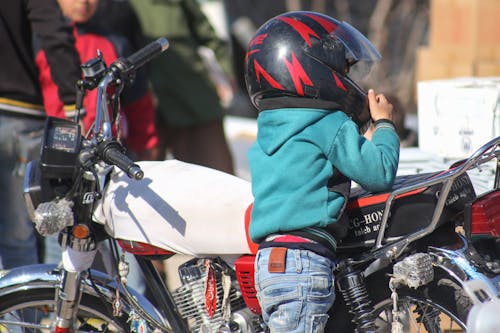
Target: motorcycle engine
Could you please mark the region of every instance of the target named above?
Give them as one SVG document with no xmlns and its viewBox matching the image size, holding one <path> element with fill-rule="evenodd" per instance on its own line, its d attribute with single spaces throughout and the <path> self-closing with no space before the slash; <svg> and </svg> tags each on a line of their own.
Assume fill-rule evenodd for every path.
<svg viewBox="0 0 500 333">
<path fill-rule="evenodd" d="M 221 258 L 211 259 L 199 259 L 195 258 L 181 265 L 178 270 L 181 282 L 181 286 L 173 292 L 173 297 L 181 315 L 188 322 L 191 332 L 195 333 L 222 332 L 234 332 L 247 333 L 263 331 L 260 322 L 260 317 L 256 315 L 245 305 L 233 270 Z"/>
</svg>

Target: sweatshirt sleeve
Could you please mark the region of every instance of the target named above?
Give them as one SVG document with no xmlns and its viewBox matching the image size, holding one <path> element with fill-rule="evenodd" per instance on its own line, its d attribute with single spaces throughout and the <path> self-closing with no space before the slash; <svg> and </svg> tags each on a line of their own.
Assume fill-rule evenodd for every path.
<svg viewBox="0 0 500 333">
<path fill-rule="evenodd" d="M 76 98 L 76 91 L 75 84 L 81 77 L 79 56 L 75 48 L 75 40 L 72 31 L 72 27 L 64 18 L 60 10 L 56 0 L 28 0 L 28 14 L 33 30 L 40 38 L 41 47 L 45 50 L 48 63 L 50 65 L 52 77 L 58 88 L 58 94 L 64 105 L 65 110 L 74 109 Z"/>
<path fill-rule="evenodd" d="M 334 139 L 330 152 L 329 157 L 332 162 L 343 174 L 357 183 L 369 191 L 385 191 L 390 189 L 394 182 L 398 166 L 400 142 L 394 127 L 388 122 L 382 122 L 375 126 L 375 130 L 371 141 L 359 134 L 358 127 L 351 121 L 346 121 L 342 126 Z"/>
<path fill-rule="evenodd" d="M 197 0 L 186 0 L 180 2 L 180 6 L 183 6 L 191 32 L 193 36 L 199 44 L 207 47 L 213 51 L 218 62 L 225 74 L 231 76 L 233 75 L 232 66 L 232 60 L 230 56 L 229 47 L 228 43 L 219 37 L 215 29 L 208 18 L 202 10 Z"/>
</svg>

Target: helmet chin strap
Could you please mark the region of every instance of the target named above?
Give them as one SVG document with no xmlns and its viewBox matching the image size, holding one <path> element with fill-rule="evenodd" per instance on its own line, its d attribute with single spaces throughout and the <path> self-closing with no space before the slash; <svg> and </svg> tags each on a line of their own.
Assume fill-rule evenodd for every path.
<svg viewBox="0 0 500 333">
<path fill-rule="evenodd" d="M 347 76 L 343 76 L 344 84 L 349 85 L 348 92 L 345 96 L 342 101 L 338 101 L 342 104 L 345 113 L 352 118 L 355 123 L 361 128 L 365 127 L 371 119 L 371 117 L 368 105 L 367 92 L 365 91 Z"/>
</svg>

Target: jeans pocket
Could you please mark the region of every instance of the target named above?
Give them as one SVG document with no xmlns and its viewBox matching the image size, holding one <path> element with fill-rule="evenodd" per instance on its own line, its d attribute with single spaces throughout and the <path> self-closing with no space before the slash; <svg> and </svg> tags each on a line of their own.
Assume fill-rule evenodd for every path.
<svg viewBox="0 0 500 333">
<path fill-rule="evenodd" d="M 317 314 L 311 316 L 309 323 L 310 326 L 306 328 L 306 332 L 311 333 L 323 333 L 328 319 L 330 317 L 326 314 Z"/>
<path fill-rule="evenodd" d="M 303 299 L 300 285 L 289 283 L 279 283 L 277 280 L 276 284 L 269 284 L 261 290 L 259 299 L 263 313 L 265 319 L 272 332 L 289 332 L 295 330 L 298 326 L 302 312 L 303 304 Z"/>
<path fill-rule="evenodd" d="M 334 285 L 333 280 L 334 282 L 333 276 L 329 275 L 322 275 L 320 276 L 311 276 L 310 280 L 309 289 L 307 293 L 307 297 L 308 301 L 317 302 L 324 302 L 328 303 L 333 302 L 334 296 Z"/>
</svg>

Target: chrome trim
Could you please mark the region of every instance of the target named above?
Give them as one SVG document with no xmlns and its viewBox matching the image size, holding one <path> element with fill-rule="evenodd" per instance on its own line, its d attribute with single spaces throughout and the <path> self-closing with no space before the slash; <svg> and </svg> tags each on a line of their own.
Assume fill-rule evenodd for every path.
<svg viewBox="0 0 500 333">
<path fill-rule="evenodd" d="M 100 82 L 98 85 L 98 89 L 96 107 L 96 113 L 94 129 L 94 133 L 96 134 L 100 133 L 102 125 L 103 136 L 104 140 L 112 139 L 112 132 L 107 104 L 106 91 L 107 87 L 114 79 L 114 72 L 109 72 Z M 104 117 L 104 121 L 102 120 Z"/>
<path fill-rule="evenodd" d="M 466 286 L 468 281 L 478 280 L 482 281 L 482 284 L 488 288 L 488 294 L 493 294 L 500 298 L 500 274 L 493 277 L 488 277 L 485 272 L 483 272 L 479 266 L 473 263 L 474 259 L 472 254 L 475 250 L 469 247 L 467 242 L 463 237 L 463 247 L 454 250 L 434 247 L 429 247 L 429 253 L 433 258 L 434 265 L 441 268 L 458 281 L 467 292 L 468 288 Z"/>
<path fill-rule="evenodd" d="M 375 243 L 375 249 L 380 249 L 385 246 L 383 243 L 387 225 L 389 218 L 392 204 L 398 196 L 419 189 L 442 183 L 442 187 L 432 219 L 428 226 L 413 233 L 406 236 L 402 244 L 397 244 L 397 252 L 408 244 L 429 234 L 435 229 L 444 208 L 449 193 L 452 187 L 454 180 L 469 170 L 477 167 L 481 164 L 485 163 L 495 158 L 497 159 L 497 175 L 498 173 L 498 160 L 500 156 L 500 136 L 491 140 L 481 147 L 459 166 L 455 168 L 447 170 L 442 174 L 434 178 L 427 180 L 414 185 L 405 187 L 391 192 L 386 202 L 382 219 Z M 498 187 L 498 179 L 496 179 L 495 189 Z"/>
<path fill-rule="evenodd" d="M 29 161 L 26 166 L 25 173 L 23 181 L 23 195 L 28 215 L 31 221 L 33 221 L 35 216 L 35 208 L 36 210 L 35 204 L 31 195 L 31 186 L 30 181 L 32 177 L 32 173 L 36 172 L 35 171 L 34 168 L 36 167 L 35 163 L 33 161 Z"/>
</svg>

